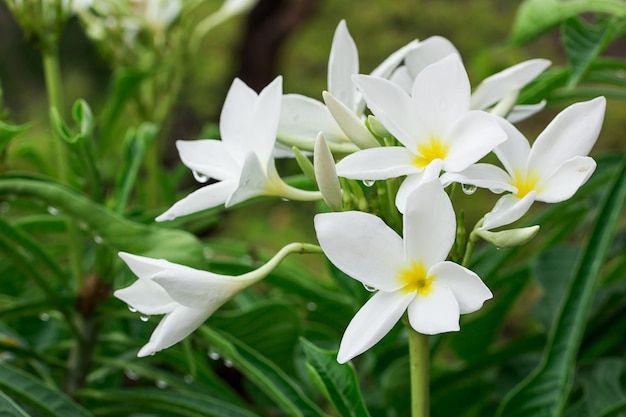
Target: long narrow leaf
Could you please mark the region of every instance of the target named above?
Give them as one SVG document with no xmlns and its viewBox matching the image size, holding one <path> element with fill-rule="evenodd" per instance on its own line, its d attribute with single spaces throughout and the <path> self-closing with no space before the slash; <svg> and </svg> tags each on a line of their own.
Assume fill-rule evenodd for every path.
<svg viewBox="0 0 626 417">
<path fill-rule="evenodd" d="M 542 361 L 532 374 L 516 387 L 505 399 L 498 411 L 498 416 L 507 417 L 555 417 L 560 416 L 565 406 L 572 385 L 577 353 L 584 333 L 585 325 L 591 306 L 599 274 L 609 249 L 620 215 L 626 195 L 626 158 L 622 159 L 621 169 L 617 171 L 600 210 L 596 224 L 586 245 L 583 250 L 555 321 Z"/>
<path fill-rule="evenodd" d="M 29 417 L 28 413 L 25 411 L 17 404 L 4 392 L 0 390 L 0 416 L 7 417 Z"/>
</svg>

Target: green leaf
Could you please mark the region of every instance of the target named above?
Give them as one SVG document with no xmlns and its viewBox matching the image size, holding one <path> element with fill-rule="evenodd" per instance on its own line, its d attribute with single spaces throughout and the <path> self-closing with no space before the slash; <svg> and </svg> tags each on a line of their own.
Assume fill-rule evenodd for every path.
<svg viewBox="0 0 626 417">
<path fill-rule="evenodd" d="M 336 359 L 336 352 L 321 349 L 305 339 L 301 339 L 301 343 L 307 360 L 307 366 L 319 379 L 323 383 L 325 396 L 333 405 L 341 417 L 364 417 L 370 415 L 363 400 L 360 390 L 357 376 L 354 368 L 351 363 L 340 365 Z"/>
<path fill-rule="evenodd" d="M 560 416 L 565 406 L 572 385 L 577 353 L 581 343 L 587 318 L 591 307 L 599 274 L 607 255 L 626 197 L 626 157 L 623 157 L 620 167 L 612 178 L 610 187 L 601 206 L 597 220 L 590 237 L 581 254 L 552 329 L 541 363 L 530 375 L 508 394 L 499 408 L 497 415 L 509 417 L 533 417 L 538 416 L 555 417 Z"/>
<path fill-rule="evenodd" d="M 0 390 L 0 415 L 4 417 L 29 417 L 29 414 L 16 404 L 7 394 Z"/>
<path fill-rule="evenodd" d="M 527 42 L 558 25 L 568 19 L 585 12 L 602 13 L 608 14 L 620 17 L 626 15 L 626 4 L 620 0 L 526 0 L 520 6 L 517 13 L 510 36 L 510 41 L 519 44 Z"/>
<path fill-rule="evenodd" d="M 41 412 L 43 416 L 56 417 L 90 417 L 92 414 L 74 402 L 63 393 L 47 386 L 32 376 L 22 371 L 0 362 L 0 389 L 13 398 Z"/>
<path fill-rule="evenodd" d="M 14 195 L 31 198 L 43 201 L 45 205 L 54 207 L 61 212 L 70 216 L 81 226 L 87 227 L 93 235 L 99 237 L 98 241 L 116 251 L 123 251 L 154 258 L 165 258 L 172 262 L 194 267 L 201 267 L 205 266 L 202 243 L 194 236 L 184 231 L 140 224 L 126 219 L 103 206 L 72 190 L 60 184 L 48 181 L 25 178 L 2 177 L 0 181 L 0 195 Z"/>
<path fill-rule="evenodd" d="M 588 24 L 579 18 L 572 18 L 567 20 L 563 26 L 562 33 L 563 42 L 565 51 L 570 62 L 571 71 L 567 86 L 568 88 L 572 88 L 578 84 L 582 78 L 588 71 L 591 65 L 595 60 L 604 50 L 616 34 L 618 27 L 615 19 L 606 19 L 594 25 Z"/>
<path fill-rule="evenodd" d="M 258 388 L 263 392 L 285 411 L 289 416 L 298 417 L 326 417 L 325 413 L 306 396 L 298 385 L 286 375 L 274 364 L 249 347 L 227 334 L 213 330 L 205 326 L 201 326 L 198 333 L 210 344 L 212 349 L 225 359 L 231 361 L 236 368 Z"/>
<path fill-rule="evenodd" d="M 1 121 L 0 122 L 0 152 L 2 152 L 8 144 L 12 138 L 18 135 L 28 129 L 31 125 L 14 125 Z"/>
<path fill-rule="evenodd" d="M 199 393 L 183 392 L 175 392 L 162 390 L 134 389 L 125 389 L 123 390 L 82 390 L 78 395 L 84 398 L 95 399 L 108 405 L 118 403 L 125 405 L 127 413 L 131 411 L 151 414 L 159 411 L 167 414 L 160 415 L 197 417 L 259 417 L 259 415 L 243 407 Z"/>
</svg>

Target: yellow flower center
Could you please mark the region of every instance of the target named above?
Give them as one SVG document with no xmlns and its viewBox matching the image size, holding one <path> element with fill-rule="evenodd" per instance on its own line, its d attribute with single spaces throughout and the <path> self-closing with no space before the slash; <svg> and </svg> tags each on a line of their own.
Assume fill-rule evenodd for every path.
<svg viewBox="0 0 626 417">
<path fill-rule="evenodd" d="M 414 262 L 407 268 L 400 271 L 398 278 L 405 286 L 401 289 L 406 293 L 416 292 L 421 295 L 426 296 L 432 292 L 432 284 L 434 277 L 426 275 L 428 274 L 421 260 L 419 263 Z"/>
<path fill-rule="evenodd" d="M 519 198 L 523 198 L 525 196 L 530 192 L 534 190 L 538 193 L 537 183 L 539 182 L 539 176 L 532 173 L 528 173 L 524 175 L 518 172 L 516 172 L 514 177 L 514 181 L 513 185 L 519 190 L 514 195 Z"/>
<path fill-rule="evenodd" d="M 449 150 L 449 145 L 442 142 L 441 139 L 431 134 L 429 141 L 418 145 L 417 150 L 418 156 L 416 156 L 413 162 L 416 167 L 425 168 L 431 162 L 436 159 L 440 159 L 444 160 Z"/>
</svg>

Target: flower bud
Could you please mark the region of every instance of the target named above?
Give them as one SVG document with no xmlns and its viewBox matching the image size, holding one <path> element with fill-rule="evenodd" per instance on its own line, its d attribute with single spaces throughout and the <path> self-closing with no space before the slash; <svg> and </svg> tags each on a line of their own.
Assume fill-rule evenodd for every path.
<svg viewBox="0 0 626 417">
<path fill-rule="evenodd" d="M 477 229 L 474 233 L 486 241 L 491 243 L 498 248 L 501 249 L 523 245 L 532 239 L 538 232 L 541 227 L 538 225 L 529 227 L 507 230 L 496 232 L 492 232 L 487 230 Z"/>
</svg>

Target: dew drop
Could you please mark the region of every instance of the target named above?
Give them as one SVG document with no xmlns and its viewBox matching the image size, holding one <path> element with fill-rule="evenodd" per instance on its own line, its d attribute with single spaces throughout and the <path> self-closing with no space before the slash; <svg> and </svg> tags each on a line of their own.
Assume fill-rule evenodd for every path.
<svg viewBox="0 0 626 417">
<path fill-rule="evenodd" d="M 54 216 L 59 214 L 59 210 L 56 208 L 52 206 L 48 206 L 47 209 L 48 213 Z"/>
<path fill-rule="evenodd" d="M 146 315 L 142 315 L 141 314 L 140 319 L 142 322 L 146 322 L 150 320 L 149 319 L 150 317 Z"/>
<path fill-rule="evenodd" d="M 136 381 L 137 380 L 140 378 L 139 374 L 130 369 L 126 368 L 124 371 L 125 376 L 130 380 Z"/>
<path fill-rule="evenodd" d="M 205 175 L 198 172 L 194 170 L 193 172 L 192 170 L 193 175 L 196 180 L 197 181 L 201 183 L 205 183 L 207 182 L 209 178 Z"/>
<path fill-rule="evenodd" d="M 212 360 L 219 360 L 220 358 L 220 357 L 219 353 L 215 352 L 216 351 L 209 350 L 207 354 L 208 354 L 208 357 Z"/>
<path fill-rule="evenodd" d="M 137 309 L 129 305 L 128 306 L 129 311 L 133 313 L 137 312 Z"/>
<path fill-rule="evenodd" d="M 496 194 L 502 194 L 505 190 L 501 188 L 494 188 L 496 189 L 492 189 L 491 191 Z"/>
<path fill-rule="evenodd" d="M 194 382 L 194 377 L 192 375 L 188 374 L 184 376 L 183 379 L 187 384 L 190 384 Z"/>
<path fill-rule="evenodd" d="M 232 368 L 233 366 L 233 362 L 231 360 L 225 359 L 224 362 L 224 366 L 228 368 Z"/>
<path fill-rule="evenodd" d="M 281 201 L 287 202 L 290 200 L 287 198 L 283 198 L 285 197 L 281 198 Z"/>
<path fill-rule="evenodd" d="M 317 309 L 318 307 L 316 303 L 312 302 L 308 302 L 306 306 L 307 310 L 312 311 L 318 310 Z"/>
<path fill-rule="evenodd" d="M 365 284 L 363 284 L 364 288 L 369 292 L 376 292 L 377 290 L 376 288 L 369 286 Z"/>
<path fill-rule="evenodd" d="M 375 180 L 362 180 L 363 185 L 367 187 L 371 187 L 375 184 Z"/>
<path fill-rule="evenodd" d="M 103 243 L 104 241 L 102 237 L 98 235 L 95 235 L 93 238 L 94 242 L 99 245 Z"/>
<path fill-rule="evenodd" d="M 462 184 L 462 190 L 465 194 L 470 195 L 474 194 L 476 192 L 477 188 L 475 185 L 469 184 Z"/>
<path fill-rule="evenodd" d="M 164 389 L 168 387 L 168 383 L 166 381 L 162 380 L 156 380 L 155 383 L 156 387 L 158 387 L 160 389 Z"/>
<path fill-rule="evenodd" d="M 46 322 L 50 320 L 50 315 L 46 313 L 42 313 L 38 316 L 40 320 Z"/>
</svg>

